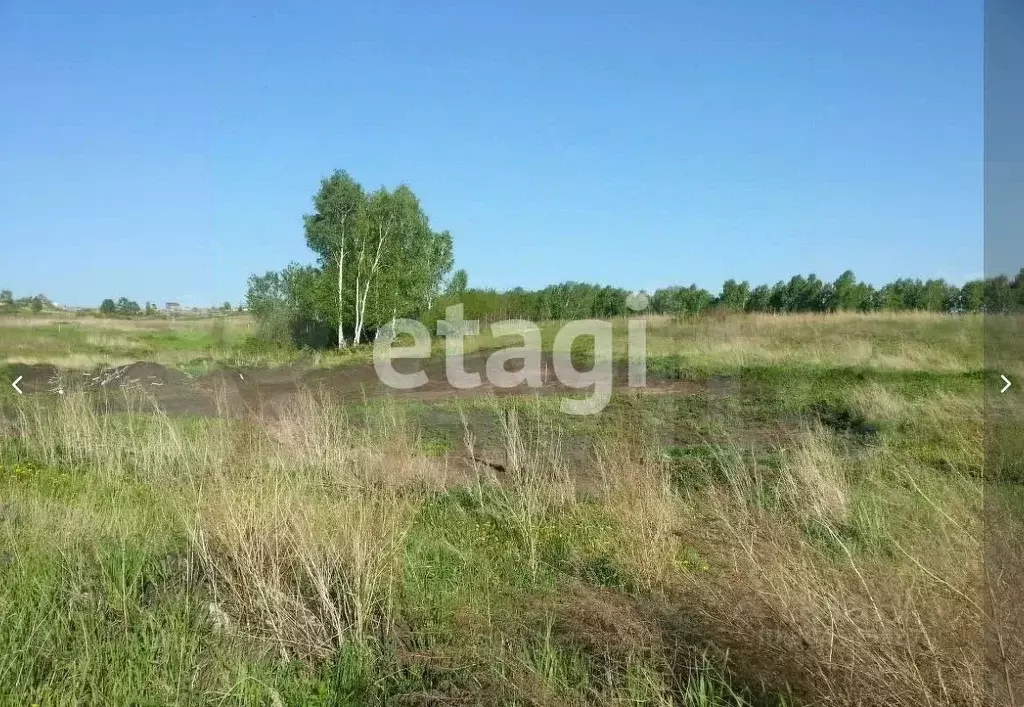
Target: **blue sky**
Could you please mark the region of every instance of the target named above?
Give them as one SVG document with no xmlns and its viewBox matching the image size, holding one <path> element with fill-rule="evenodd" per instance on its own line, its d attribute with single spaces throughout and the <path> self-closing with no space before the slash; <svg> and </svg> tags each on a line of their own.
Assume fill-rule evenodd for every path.
<svg viewBox="0 0 1024 707">
<path fill-rule="evenodd" d="M 982 3 L 925 0 L 767 3 L 762 0 L 594 2 L 212 3 L 62 2 L 3 0 L 0 13 L 0 284 L 20 294 L 42 291 L 61 303 L 95 305 L 105 296 L 196 304 L 242 300 L 247 275 L 314 259 L 303 242 L 302 220 L 321 176 L 342 167 L 369 187 L 407 182 L 420 197 L 435 227 L 453 232 L 457 260 L 475 286 L 536 287 L 570 278 L 642 289 L 692 281 L 716 291 L 728 276 L 765 283 L 812 271 L 829 280 L 848 267 L 868 281 L 941 276 L 959 283 L 983 270 L 982 107 Z"/>
</svg>

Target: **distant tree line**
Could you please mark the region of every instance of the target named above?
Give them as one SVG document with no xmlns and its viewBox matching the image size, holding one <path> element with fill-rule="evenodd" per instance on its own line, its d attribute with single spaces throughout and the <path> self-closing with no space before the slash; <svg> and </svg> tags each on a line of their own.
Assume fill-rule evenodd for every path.
<svg viewBox="0 0 1024 707">
<path fill-rule="evenodd" d="M 456 274 L 460 279 L 448 287 L 427 323 L 432 325 L 435 320 L 444 318 L 444 309 L 454 304 L 463 304 L 465 318 L 490 322 L 518 318 L 534 321 L 616 317 L 629 313 L 626 303 L 631 291 L 620 288 L 575 282 L 568 282 L 551 285 L 540 290 L 529 290 L 518 288 L 506 291 L 470 288 L 464 271 L 459 270 Z"/>
<path fill-rule="evenodd" d="M 876 312 L 924 311 L 957 314 L 979 313 L 1000 314 L 1024 311 L 1024 269 L 1015 277 L 999 276 L 955 286 L 940 279 L 925 280 L 902 278 L 879 287 L 857 280 L 852 271 L 846 271 L 833 282 L 823 281 L 815 275 L 797 275 L 773 285 L 750 286 L 746 281 L 727 280 L 717 294 L 695 285 L 661 288 L 648 295 L 647 313 L 692 317 L 711 312 L 785 313 Z M 432 330 L 449 305 L 462 304 L 464 318 L 489 322 L 518 318 L 534 321 L 616 317 L 631 314 L 626 302 L 631 293 L 627 289 L 577 282 L 564 282 L 537 290 L 515 289 L 503 291 L 470 287 L 465 270 L 455 271 L 429 307 L 424 304 L 388 311 L 382 308 L 373 322 L 375 326 L 390 320 L 389 314 L 419 319 Z M 292 326 L 283 337 L 300 344 L 325 346 L 332 342 L 334 321 L 326 305 L 335 294 L 319 268 L 292 264 L 284 271 L 250 279 L 249 308 L 258 320 L 271 312 L 281 313 Z M 309 318 L 316 311 L 322 320 Z M 328 325 L 317 330 L 318 320 Z"/>
<path fill-rule="evenodd" d="M 769 286 L 764 284 L 752 288 L 747 281 L 726 280 L 717 296 L 696 286 L 658 289 L 651 298 L 652 310 L 659 313 L 696 314 L 709 309 L 733 311 L 780 313 L 856 311 L 861 312 L 892 311 L 923 311 L 957 313 L 1005 313 L 1024 309 L 1024 289 L 1021 285 L 1024 274 L 1023 270 L 1012 280 L 1005 276 L 970 281 L 959 287 L 940 279 L 925 280 L 902 278 L 877 288 L 868 283 L 858 281 L 852 271 L 847 270 L 833 282 L 823 281 L 815 275 L 797 275 Z"/>
<path fill-rule="evenodd" d="M 121 297 L 116 300 L 110 298 L 104 299 L 98 309 L 99 315 L 110 317 L 122 317 L 155 316 L 159 315 L 160 311 L 156 304 L 147 301 L 142 308 L 136 301 Z M 230 302 L 224 302 L 217 310 L 223 312 L 231 312 L 233 308 Z"/>
<path fill-rule="evenodd" d="M 869 283 L 859 282 L 849 269 L 832 282 L 824 281 L 813 274 L 794 276 L 787 281 L 753 287 L 746 281 L 727 280 L 717 294 L 695 285 L 666 287 L 649 294 L 649 312 L 657 314 L 696 315 L 710 311 L 775 313 L 832 312 L 924 311 L 954 313 L 1005 313 L 1024 311 L 1024 272 L 1024 268 L 1014 279 L 1002 276 L 968 282 L 961 286 L 952 285 L 941 279 L 926 280 L 903 278 L 876 288 Z M 567 282 L 532 291 L 519 288 L 505 292 L 466 288 L 454 298 L 464 304 L 466 317 L 487 320 L 522 318 L 533 320 L 613 317 L 628 314 L 626 303 L 629 290 L 576 282 Z"/>
<path fill-rule="evenodd" d="M 106 316 L 111 316 L 132 317 L 141 315 L 144 311 L 136 302 L 125 297 L 121 297 L 116 301 L 110 298 L 103 300 L 98 310 L 101 315 Z M 150 314 L 149 308 L 152 304 L 146 303 L 146 314 Z"/>
<path fill-rule="evenodd" d="M 470 287 L 467 272 L 459 270 L 449 276 L 453 263 L 452 240 L 448 231 L 433 231 L 416 195 L 406 185 L 368 192 L 345 171 L 337 171 L 322 180 L 313 200 L 313 211 L 304 217 L 305 242 L 319 257 L 316 265 L 289 264 L 285 269 L 249 277 L 246 302 L 263 338 L 317 347 L 345 345 L 370 339 L 383 325 L 397 317 L 417 319 L 432 327 L 451 304 L 463 304 L 465 318 L 486 321 L 519 318 L 535 321 L 617 317 L 628 314 L 627 297 L 632 293 L 621 288 L 568 281 L 538 290 L 515 289 L 503 291 Z M 1015 278 L 1001 276 L 955 286 L 940 279 L 900 279 L 877 288 L 859 280 L 848 270 L 831 283 L 813 275 L 797 275 L 771 285 L 727 280 L 717 294 L 694 285 L 666 287 L 649 294 L 647 312 L 691 317 L 709 311 L 785 313 L 826 312 L 926 311 L 956 313 L 1005 313 L 1024 310 L 1024 268 Z"/>
<path fill-rule="evenodd" d="M 32 312 L 41 312 L 44 308 L 53 306 L 52 302 L 45 295 L 39 294 L 27 297 L 15 298 L 12 291 L 8 289 L 0 290 L 0 312 L 6 310 L 10 311 L 26 309 Z"/>
</svg>

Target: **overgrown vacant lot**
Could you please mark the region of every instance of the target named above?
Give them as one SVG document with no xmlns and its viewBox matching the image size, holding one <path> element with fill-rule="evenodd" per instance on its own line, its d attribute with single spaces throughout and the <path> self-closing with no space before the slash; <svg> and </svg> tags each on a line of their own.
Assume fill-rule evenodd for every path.
<svg viewBox="0 0 1024 707">
<path fill-rule="evenodd" d="M 236 419 L 140 413 L 99 414 L 88 393 L 4 395 L 0 453 L 0 691 L 8 704 L 746 705 L 989 705 L 1024 696 L 1021 627 L 991 607 L 1020 607 L 1020 586 L 987 582 L 982 559 L 997 550 L 1005 567 L 1020 567 L 1021 505 L 1013 475 L 984 484 L 985 411 L 1020 415 L 1013 396 L 986 399 L 980 317 L 836 315 L 649 322 L 649 369 L 692 384 L 662 395 L 623 392 L 597 417 L 565 417 L 553 396 L 413 402 L 387 398 L 346 407 L 314 390 L 291 397 L 285 415 Z M 76 345 L 40 352 L 10 344 L 4 328 L 6 362 L 50 362 L 81 369 L 139 358 L 186 364 L 194 356 L 229 361 L 241 338 L 178 358 L 172 345 L 138 356 L 120 342 L 75 364 Z M 18 325 L 19 341 L 49 335 Z M 1018 441 L 1007 439 L 1001 456 L 1013 460 Z M 343 358 L 333 353 L 310 362 L 325 366 Z"/>
</svg>

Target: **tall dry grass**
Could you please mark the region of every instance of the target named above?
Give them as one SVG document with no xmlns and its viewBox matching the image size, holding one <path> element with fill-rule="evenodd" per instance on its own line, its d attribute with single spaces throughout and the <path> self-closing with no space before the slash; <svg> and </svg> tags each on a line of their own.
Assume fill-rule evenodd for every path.
<svg viewBox="0 0 1024 707">
<path fill-rule="evenodd" d="M 380 494 L 318 498 L 296 490 L 282 479 L 236 484 L 227 479 L 204 488 L 197 498 L 194 518 L 190 528 L 194 549 L 209 578 L 217 614 L 230 618 L 222 629 L 235 628 L 276 648 L 281 656 L 328 656 L 349 641 L 363 642 L 390 635 L 395 587 L 401 572 L 403 537 L 417 507 L 414 499 L 397 497 L 382 489 Z"/>
<path fill-rule="evenodd" d="M 53 315 L 49 316 L 10 316 L 0 317 L 0 328 L 21 329 L 29 329 L 56 325 L 78 327 L 88 330 L 101 330 L 125 332 L 144 331 L 184 331 L 211 328 L 217 324 L 226 322 L 231 326 L 237 328 L 249 328 L 254 320 L 247 315 L 233 315 L 229 317 L 191 317 L 187 316 L 174 318 L 146 318 L 124 319 L 90 316 Z"/>
<path fill-rule="evenodd" d="M 636 415 L 604 433 L 592 459 L 601 490 L 584 499 L 561 445 L 560 433 L 539 410 L 511 407 L 501 414 L 498 427 L 506 452 L 506 468 L 479 467 L 475 487 L 493 487 L 494 511 L 515 527 L 527 573 L 536 578 L 543 568 L 543 528 L 595 506 L 611 522 L 613 560 L 632 581 L 624 601 L 650 624 L 660 654 L 637 672 L 692 670 L 697 655 L 729 667 L 738 684 L 771 693 L 791 690 L 798 700 L 821 705 L 988 705 L 1013 666 L 1004 658 L 994 676 L 984 637 L 991 632 L 982 564 L 981 490 L 967 472 L 943 480 L 896 448 L 852 449 L 849 441 L 822 427 L 807 427 L 771 467 L 733 450 L 721 449 L 707 461 L 719 482 L 683 491 L 674 483 L 653 432 Z M 283 657 L 323 658 L 350 644 L 395 641 L 408 534 L 427 497 L 445 488 L 444 464 L 420 452 L 418 433 L 399 408 L 386 406 L 357 418 L 318 396 L 304 397 L 277 420 L 212 421 L 192 430 L 159 415 L 99 416 L 84 397 L 69 394 L 55 406 L 19 405 L 19 416 L 5 423 L 4 434 L 22 439 L 47 465 L 76 467 L 116 485 L 118 479 L 142 480 L 157 490 L 189 539 L 191 554 L 210 593 L 209 620 L 213 630 Z M 940 396 L 925 404 L 867 387 L 855 404 L 943 425 L 961 403 Z M 658 688 L 668 705 L 689 689 L 661 676 Z M 531 652 L 531 675 L 563 675 L 537 659 L 556 649 Z M 698 552 L 702 563 L 680 563 L 687 551 Z"/>
<path fill-rule="evenodd" d="M 855 366 L 878 370 L 899 371 L 922 370 L 941 372 L 961 372 L 981 369 L 984 364 L 981 315 L 964 316 L 917 312 L 845 313 L 830 314 L 741 314 L 683 319 L 652 317 L 648 319 L 648 354 L 654 356 L 680 356 L 693 366 L 711 368 L 794 364 L 818 366 Z M 625 354 L 625 337 L 617 337 L 617 354 Z"/>
<path fill-rule="evenodd" d="M 856 463 L 829 431 L 811 427 L 785 455 L 779 470 L 765 470 L 735 454 L 718 457 L 730 492 L 715 489 L 689 498 L 690 506 L 710 521 L 703 527 L 688 530 L 711 559 L 728 572 L 704 575 L 691 592 L 717 642 L 752 679 L 786 682 L 816 704 L 991 705 L 990 675 L 982 638 L 991 625 L 984 611 L 980 516 L 981 493 L 977 480 L 960 479 L 967 497 L 953 500 L 929 497 L 923 469 L 909 469 L 898 456 L 882 451 Z M 890 510 L 907 513 L 910 504 L 923 506 L 932 523 L 919 527 L 897 521 L 877 527 L 854 523 L 855 508 L 871 492 L 871 500 L 892 495 Z M 872 473 L 908 486 L 901 491 L 873 484 Z"/>
<path fill-rule="evenodd" d="M 209 577 L 218 604 L 237 628 L 274 646 L 281 655 L 327 656 L 352 641 L 359 644 L 388 639 L 393 625 L 394 599 L 402 574 L 404 538 L 419 509 L 426 492 L 444 483 L 434 461 L 417 452 L 418 438 L 396 406 L 384 406 L 357 420 L 324 398 L 308 394 L 273 422 L 242 424 L 231 441 L 230 458 L 223 466 L 206 471 L 186 509 L 195 510 L 189 529 L 198 556 Z"/>
<path fill-rule="evenodd" d="M 989 705 L 1005 686 L 1017 658 L 986 655 L 986 636 L 996 629 L 988 612 L 983 566 L 982 489 L 979 479 L 952 464 L 944 477 L 914 462 L 898 448 L 851 449 L 852 442 L 821 426 L 809 426 L 779 453 L 779 463 L 770 467 L 730 447 L 710 456 L 719 483 L 683 493 L 675 488 L 651 438 L 634 423 L 604 438 L 598 458 L 606 482 L 602 503 L 614 513 L 620 535 L 616 555 L 636 579 L 641 593 L 670 618 L 661 623 L 666 642 L 697 642 L 731 666 L 741 683 L 763 687 L 776 693 L 791 689 L 799 702 L 828 705 Z M 858 402 L 892 406 L 926 425 L 944 426 L 975 404 L 943 393 L 918 402 L 887 398 L 870 389 Z M 679 571 L 678 554 L 683 549 L 696 549 L 707 565 Z M 965 457 L 977 453 L 978 431 L 964 433 Z"/>
<path fill-rule="evenodd" d="M 209 610 L 217 629 L 248 637 L 282 655 L 325 656 L 345 642 L 386 637 L 391 623 L 395 585 L 401 574 L 403 537 L 421 502 L 423 491 L 440 483 L 432 459 L 413 453 L 417 445 L 412 432 L 395 410 L 380 410 L 358 423 L 321 399 L 303 398 L 278 422 L 212 420 L 190 430 L 153 410 L 144 398 L 130 398 L 129 409 L 148 414 L 106 415 L 97 412 L 88 396 L 71 393 L 54 405 L 23 405 L 0 433 L 23 440 L 37 460 L 56 468 L 73 468 L 112 488 L 140 481 L 158 490 L 191 539 L 191 549 L 214 598 Z"/>
</svg>

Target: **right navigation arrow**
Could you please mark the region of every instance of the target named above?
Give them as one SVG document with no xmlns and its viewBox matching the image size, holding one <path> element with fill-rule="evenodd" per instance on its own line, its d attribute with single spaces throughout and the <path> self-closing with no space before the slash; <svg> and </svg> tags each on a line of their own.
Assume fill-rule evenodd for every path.
<svg viewBox="0 0 1024 707">
<path fill-rule="evenodd" d="M 1005 383 L 1004 387 L 999 392 L 1004 393 L 1011 387 L 1012 383 L 1005 375 L 1000 375 L 1001 378 Z"/>
</svg>

